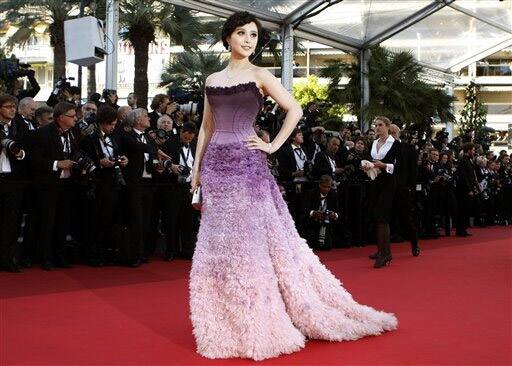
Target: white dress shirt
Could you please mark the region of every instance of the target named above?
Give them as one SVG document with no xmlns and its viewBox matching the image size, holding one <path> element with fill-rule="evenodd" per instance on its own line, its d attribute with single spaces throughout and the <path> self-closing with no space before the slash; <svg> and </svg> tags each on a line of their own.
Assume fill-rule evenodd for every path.
<svg viewBox="0 0 512 366">
<path fill-rule="evenodd" d="M 307 158 L 305 153 L 303 149 L 299 146 L 297 146 L 292 143 L 292 145 L 291 143 L 293 153 L 295 158 L 297 170 L 300 171 L 304 170 L 304 164 Z M 296 149 L 301 149 L 299 150 L 294 150 Z"/>
<path fill-rule="evenodd" d="M 186 182 L 191 182 L 192 177 L 191 173 L 194 162 L 194 158 L 189 144 L 188 148 L 187 146 L 182 146 L 182 150 L 183 154 L 180 154 L 180 165 L 189 167 L 190 173 L 186 178 Z M 186 162 L 185 160 L 183 157 L 186 157 Z"/>
<path fill-rule="evenodd" d="M 380 160 L 384 159 L 387 153 L 388 153 L 392 146 L 395 140 L 391 135 L 389 135 L 385 142 L 380 148 L 377 152 L 377 144 L 379 139 L 375 139 L 373 142 L 371 151 L 371 155 L 374 160 Z M 390 174 L 393 174 L 394 170 L 394 164 L 386 164 L 386 172 Z"/>
</svg>

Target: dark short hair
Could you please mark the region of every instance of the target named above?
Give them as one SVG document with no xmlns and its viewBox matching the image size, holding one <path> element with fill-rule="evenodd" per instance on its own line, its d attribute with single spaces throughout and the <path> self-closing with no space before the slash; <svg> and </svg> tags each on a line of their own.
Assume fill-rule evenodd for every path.
<svg viewBox="0 0 512 366">
<path fill-rule="evenodd" d="M 78 86 L 70 86 L 72 87 L 68 87 L 70 88 L 68 89 L 71 94 L 81 94 L 81 90 L 80 89 Z"/>
<path fill-rule="evenodd" d="M 9 94 L 4 94 L 0 95 L 0 106 L 2 106 L 7 103 L 13 103 L 17 105 L 18 101 L 15 97 Z"/>
<path fill-rule="evenodd" d="M 367 140 L 363 137 L 361 136 L 359 136 L 354 139 L 354 146 L 357 142 L 362 141 L 366 149 L 367 144 Z"/>
<path fill-rule="evenodd" d="M 98 110 L 96 114 L 96 120 L 98 124 L 109 124 L 116 120 L 117 118 L 117 112 L 113 107 L 106 105 L 102 105 Z"/>
<path fill-rule="evenodd" d="M 67 102 L 58 102 L 54 107 L 53 112 L 54 120 L 57 121 L 58 117 L 59 117 L 64 114 L 71 110 L 75 110 L 76 106 L 74 104 Z"/>
<path fill-rule="evenodd" d="M 170 96 L 165 94 L 156 94 L 153 99 L 150 106 L 152 110 L 156 110 L 162 102 L 166 99 L 167 99 L 171 100 Z"/>
<path fill-rule="evenodd" d="M 474 143 L 470 142 L 469 142 L 462 144 L 462 151 L 465 153 L 469 152 L 471 150 L 476 147 Z"/>
<path fill-rule="evenodd" d="M 35 114 L 35 119 L 37 119 L 43 116 L 44 114 L 49 113 L 53 114 L 53 109 L 50 107 L 46 105 L 44 105 L 36 109 Z"/>
<path fill-rule="evenodd" d="M 223 26 L 221 35 L 222 43 L 227 50 L 229 46 L 227 39 L 235 30 L 237 28 L 250 23 L 253 22 L 257 25 L 259 39 L 261 39 L 262 31 L 262 26 L 258 19 L 253 15 L 247 12 L 243 11 L 244 12 L 237 12 L 231 15 L 226 21 Z"/>
<path fill-rule="evenodd" d="M 181 132 L 187 132 L 195 134 L 197 134 L 197 127 L 195 123 L 191 122 L 186 122 L 188 123 L 184 123 L 181 129 Z"/>
<path fill-rule="evenodd" d="M 293 141 L 293 140 L 296 136 L 299 133 L 303 133 L 301 129 L 297 128 L 295 128 L 291 133 L 288 140 L 289 140 L 289 142 Z"/>
</svg>

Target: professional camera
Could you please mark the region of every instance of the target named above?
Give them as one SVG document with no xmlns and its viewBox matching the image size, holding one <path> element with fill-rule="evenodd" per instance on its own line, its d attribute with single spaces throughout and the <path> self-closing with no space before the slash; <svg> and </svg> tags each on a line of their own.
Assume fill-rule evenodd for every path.
<svg viewBox="0 0 512 366">
<path fill-rule="evenodd" d="M 170 138 L 171 135 L 169 131 L 166 131 L 162 129 L 158 129 L 154 131 L 156 139 L 157 138 L 163 140 Z"/>
<path fill-rule="evenodd" d="M 0 146 L 5 149 L 10 151 L 11 153 L 15 155 L 19 153 L 22 149 L 21 145 L 15 141 L 8 138 L 4 130 L 0 128 Z"/>
<path fill-rule="evenodd" d="M 87 175 L 93 173 L 96 168 L 96 167 L 93 160 L 86 155 L 80 151 L 78 151 L 72 156 L 72 160 L 77 163 L 76 164 L 75 166 L 77 170 L 81 172 L 85 171 Z"/>
<path fill-rule="evenodd" d="M 91 135 L 92 134 L 96 131 L 97 131 L 97 126 L 95 122 L 95 117 L 94 113 L 92 113 L 88 115 L 88 116 L 81 120 L 77 122 L 76 126 L 80 129 L 82 135 L 87 136 Z"/>
<path fill-rule="evenodd" d="M 18 59 L 13 56 L 10 58 L 5 58 L 0 60 L 0 78 L 5 82 L 6 88 L 6 92 L 9 94 L 15 94 L 15 82 L 18 78 L 34 74 L 34 70 L 29 68 L 32 66 L 30 64 L 20 63 Z"/>
<path fill-rule="evenodd" d="M 185 166 L 182 166 L 183 169 L 181 171 L 179 176 L 178 177 L 178 182 L 181 184 L 185 184 L 187 183 L 187 179 L 189 176 L 191 172 L 189 167 Z"/>
<path fill-rule="evenodd" d="M 114 160 L 114 170 L 113 172 L 115 184 L 118 186 L 126 186 L 126 182 L 123 175 L 121 168 L 121 162 L 122 162 L 120 157 L 116 157 Z"/>
<path fill-rule="evenodd" d="M 67 89 L 68 89 L 72 86 L 71 85 L 68 80 L 75 80 L 75 78 L 73 77 L 60 76 L 57 81 L 55 85 L 55 88 L 59 89 L 61 91 Z"/>
</svg>

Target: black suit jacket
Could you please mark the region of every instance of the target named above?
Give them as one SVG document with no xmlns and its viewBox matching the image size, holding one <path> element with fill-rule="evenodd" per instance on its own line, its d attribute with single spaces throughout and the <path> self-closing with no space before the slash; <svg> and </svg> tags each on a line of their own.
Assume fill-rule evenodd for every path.
<svg viewBox="0 0 512 366">
<path fill-rule="evenodd" d="M 311 213 L 309 212 L 319 210 L 320 206 L 320 189 L 317 187 L 313 189 L 308 191 L 307 191 L 304 197 L 303 204 L 303 212 L 304 218 L 309 218 Z M 336 191 L 332 190 L 327 195 L 326 209 L 335 212 L 339 215 L 338 200 Z"/>
<path fill-rule="evenodd" d="M 456 186 L 458 191 L 468 193 L 477 189 L 478 185 L 476 178 L 475 169 L 472 161 L 468 156 L 464 155 L 458 162 L 456 173 Z"/>
<path fill-rule="evenodd" d="M 157 158 L 157 147 L 153 140 L 149 137 L 145 136 L 147 143 L 143 143 L 138 140 L 137 133 L 133 130 L 128 132 L 124 131 L 120 132 L 121 140 L 122 153 L 127 156 L 129 161 L 123 172 L 126 181 L 128 185 L 139 184 L 141 181 L 145 165 L 144 154 L 148 152 L 150 161 Z M 153 173 L 150 168 L 148 173 Z"/>
<path fill-rule="evenodd" d="M 79 149 L 74 135 L 72 131 L 67 131 L 69 134 L 71 152 L 70 157 L 66 157 L 64 151 L 64 147 L 61 140 L 61 133 L 58 126 L 54 123 L 51 123 L 36 130 L 33 136 L 33 144 L 32 148 L 31 161 L 34 173 L 37 180 L 47 182 L 57 182 L 62 171 L 61 169 L 53 170 L 53 165 L 55 161 L 70 159 Z"/>
<path fill-rule="evenodd" d="M 80 142 L 80 146 L 81 150 L 85 153 L 94 161 L 96 168 L 95 174 L 97 178 L 103 181 L 111 181 L 113 177 L 113 168 L 103 168 L 100 164 L 100 160 L 106 157 L 111 159 L 111 157 L 105 155 L 101 146 L 100 141 L 100 132 L 95 132 L 88 136 L 83 137 Z M 109 135 L 110 139 L 113 150 L 113 154 L 112 158 L 116 158 L 121 155 L 119 143 L 116 135 Z"/>
<path fill-rule="evenodd" d="M 297 167 L 295 158 L 295 154 L 292 147 L 291 143 L 285 143 L 280 149 L 277 155 L 278 163 L 279 163 L 278 167 L 279 175 L 280 180 L 285 181 L 289 181 L 293 180 L 292 173 L 297 171 Z M 313 153 L 309 150 L 302 144 L 302 149 L 306 155 L 306 160 L 311 160 Z"/>
<path fill-rule="evenodd" d="M 27 162 L 29 158 L 29 152 L 25 146 L 25 142 L 27 138 L 28 132 L 28 128 L 26 124 L 20 122 L 15 119 L 13 119 L 8 130 L 7 138 L 14 141 L 21 146 L 21 147 L 25 152 L 25 157 L 21 160 L 17 159 L 10 151 L 6 149 L 6 155 L 9 161 L 11 169 L 11 176 L 15 179 L 21 180 L 26 179 L 28 172 Z M 4 126 L 0 124 L 0 128 L 4 129 Z"/>
<path fill-rule="evenodd" d="M 403 187 L 407 187 L 413 189 L 415 189 L 416 182 L 418 177 L 418 154 L 415 149 L 414 145 L 404 142 L 400 142 L 400 160 L 397 169 L 397 185 Z"/>
<path fill-rule="evenodd" d="M 155 111 L 153 111 L 147 114 L 150 119 L 150 125 L 149 129 L 152 130 L 156 130 L 157 128 L 157 121 L 160 117 L 158 113 Z"/>
<path fill-rule="evenodd" d="M 323 175 L 328 175 L 334 178 L 336 174 L 332 170 L 328 155 L 326 151 L 321 152 L 317 153 L 314 163 L 313 168 L 313 176 L 318 179 Z M 337 168 L 339 165 L 335 156 L 334 158 Z"/>
</svg>

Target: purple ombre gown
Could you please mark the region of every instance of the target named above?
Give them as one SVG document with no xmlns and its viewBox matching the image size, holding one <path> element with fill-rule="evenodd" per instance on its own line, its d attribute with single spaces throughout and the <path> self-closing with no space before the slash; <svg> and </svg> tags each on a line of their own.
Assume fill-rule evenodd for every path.
<svg viewBox="0 0 512 366">
<path fill-rule="evenodd" d="M 202 162 L 201 177 L 204 201 L 200 228 L 190 276 L 190 295 L 191 317 L 198 353 L 209 358 L 222 358 L 239 357 L 260 360 L 294 352 L 302 348 L 308 338 L 334 341 L 353 340 L 397 328 L 397 320 L 393 314 L 382 312 L 356 302 L 339 281 L 319 260 L 298 233 L 277 185 L 266 164 L 266 154 L 259 150 L 248 150 L 242 139 L 255 134 L 253 124 L 263 101 L 256 83 L 250 82 L 230 87 L 207 87 L 206 92 L 213 114 L 215 130 Z"/>
</svg>

